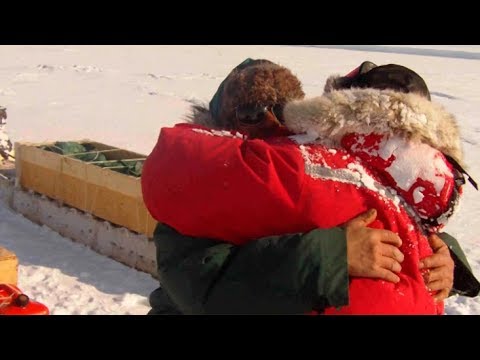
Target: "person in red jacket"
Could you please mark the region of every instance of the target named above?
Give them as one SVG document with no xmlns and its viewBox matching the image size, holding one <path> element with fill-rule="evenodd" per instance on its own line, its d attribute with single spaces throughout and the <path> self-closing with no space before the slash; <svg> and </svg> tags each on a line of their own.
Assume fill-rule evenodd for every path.
<svg viewBox="0 0 480 360">
<path fill-rule="evenodd" d="M 402 256 L 393 250 L 383 256 L 384 266 L 397 273 L 399 278 L 390 283 L 354 276 L 350 282 L 350 305 L 341 308 L 340 313 L 442 313 L 442 303 L 437 306 L 424 286 L 418 263 L 432 254 L 425 231 L 436 231 L 441 227 L 440 216 L 450 214 L 462 189 L 455 181 L 463 178 L 436 148 L 432 136 L 423 142 L 415 142 L 415 136 L 408 136 L 413 123 L 423 122 L 408 105 L 423 106 L 427 111 L 426 123 L 442 111 L 423 102 L 422 95 L 405 96 L 404 92 L 366 89 L 362 90 L 336 91 L 314 100 L 266 103 L 258 96 L 266 91 L 248 93 L 253 87 L 245 87 L 244 104 L 228 103 L 229 92 L 236 91 L 246 81 L 262 79 L 261 71 L 239 71 L 220 87 L 222 98 L 213 99 L 209 111 L 197 107 L 196 122 L 206 121 L 199 114 L 213 119 L 213 126 L 219 129 L 240 129 L 244 133 L 230 132 L 186 125 L 163 130 L 156 147 L 145 164 L 142 177 L 142 187 L 147 207 L 156 219 L 171 226 L 186 236 L 206 237 L 241 245 L 263 236 L 293 232 L 307 232 L 317 228 L 331 228 L 342 224 L 373 206 L 379 210 L 378 219 L 369 226 L 391 230 L 399 234 L 402 240 L 402 250 L 407 256 L 399 269 Z M 441 149 L 461 163 L 461 151 L 454 141 L 445 143 Z M 412 161 L 412 154 L 421 153 L 430 161 L 422 163 Z M 290 129 L 307 135 L 293 137 L 279 136 L 289 134 L 283 124 Z M 382 232 L 391 236 L 392 245 L 399 238 L 391 232 Z M 244 134 L 265 139 L 261 140 L 245 140 Z M 337 313 L 335 309 L 326 307 L 325 313 Z M 426 130 L 417 125 L 417 133 Z M 211 219 L 221 219 L 214 226 Z"/>
</svg>

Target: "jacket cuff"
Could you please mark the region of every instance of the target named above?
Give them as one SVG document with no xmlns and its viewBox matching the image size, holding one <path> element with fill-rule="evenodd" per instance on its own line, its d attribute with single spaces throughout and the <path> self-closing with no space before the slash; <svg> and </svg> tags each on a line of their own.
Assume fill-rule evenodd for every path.
<svg viewBox="0 0 480 360">
<path fill-rule="evenodd" d="M 456 295 L 471 297 L 477 297 L 480 293 L 480 282 L 475 277 L 466 257 L 457 240 L 448 234 L 446 233 L 440 233 L 439 236 L 448 246 L 455 265 L 454 272 L 454 284 L 449 296 Z"/>
<path fill-rule="evenodd" d="M 316 229 L 311 233 L 318 239 L 317 243 L 319 248 L 317 252 L 320 266 L 318 281 L 318 293 L 324 295 L 327 302 L 327 306 L 333 306 L 338 307 L 348 305 L 349 301 L 349 280 L 347 258 L 347 247 L 345 230 L 340 228 L 327 229 L 329 230 Z"/>
</svg>

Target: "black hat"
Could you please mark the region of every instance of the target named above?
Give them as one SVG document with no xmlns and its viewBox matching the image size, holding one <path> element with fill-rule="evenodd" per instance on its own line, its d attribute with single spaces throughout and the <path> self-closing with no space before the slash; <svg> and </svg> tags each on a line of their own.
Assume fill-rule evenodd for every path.
<svg viewBox="0 0 480 360">
<path fill-rule="evenodd" d="M 325 87 L 325 91 L 339 90 L 353 88 L 373 88 L 383 90 L 388 89 L 405 93 L 416 93 L 430 100 L 431 98 L 429 90 L 425 82 L 422 77 L 412 70 L 406 67 L 396 64 L 392 64 L 377 66 L 372 62 L 366 61 L 357 68 L 344 77 L 336 77 L 328 79 Z"/>
</svg>

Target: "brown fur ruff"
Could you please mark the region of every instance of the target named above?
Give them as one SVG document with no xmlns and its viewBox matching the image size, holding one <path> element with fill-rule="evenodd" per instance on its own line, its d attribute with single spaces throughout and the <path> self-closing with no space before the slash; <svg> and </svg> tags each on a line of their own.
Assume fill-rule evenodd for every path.
<svg viewBox="0 0 480 360">
<path fill-rule="evenodd" d="M 191 114 L 187 116 L 187 120 L 196 124 L 219 129 L 233 129 L 235 125 L 235 112 L 237 107 L 241 105 L 258 104 L 266 105 L 283 104 L 296 99 L 303 99 L 305 95 L 300 80 L 288 69 L 282 66 L 271 63 L 256 64 L 238 71 L 235 71 L 226 79 L 220 105 L 221 110 L 218 119 L 214 119 L 209 111 L 207 106 L 200 104 L 194 104 L 191 108 Z"/>
</svg>

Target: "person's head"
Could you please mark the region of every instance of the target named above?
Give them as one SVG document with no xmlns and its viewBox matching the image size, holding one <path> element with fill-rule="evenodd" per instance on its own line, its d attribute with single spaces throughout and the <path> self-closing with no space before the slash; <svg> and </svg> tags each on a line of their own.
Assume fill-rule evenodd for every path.
<svg viewBox="0 0 480 360">
<path fill-rule="evenodd" d="M 7 115 L 6 110 L 7 109 L 1 106 L 0 107 L 0 125 L 2 125 L 6 124 Z"/>
<path fill-rule="evenodd" d="M 425 82 L 422 77 L 412 70 L 401 65 L 393 64 L 378 66 L 371 62 L 366 61 L 353 71 L 344 77 L 332 77 L 328 79 L 325 87 L 325 91 L 339 90 L 353 88 L 371 88 L 383 90 L 387 89 L 399 92 L 408 93 L 415 93 L 428 99 L 431 100 L 430 92 Z"/>
<path fill-rule="evenodd" d="M 288 101 L 305 98 L 301 83 L 297 77 L 288 69 L 265 59 L 255 60 L 249 58 L 233 69 L 227 77 L 221 84 L 209 104 L 208 116 L 210 124 L 219 129 L 234 130 L 239 130 L 254 138 L 269 136 L 282 126 L 282 108 Z M 197 113 L 201 110 L 197 107 Z"/>
</svg>

